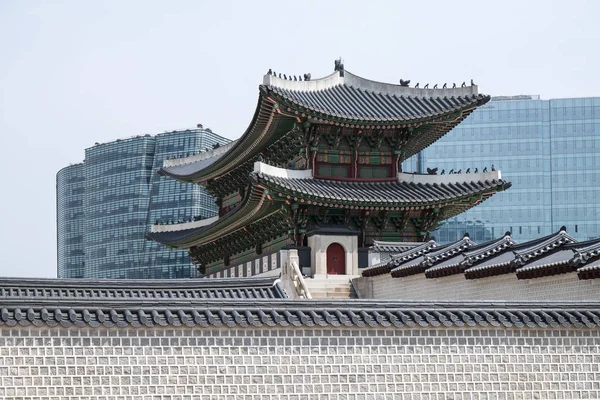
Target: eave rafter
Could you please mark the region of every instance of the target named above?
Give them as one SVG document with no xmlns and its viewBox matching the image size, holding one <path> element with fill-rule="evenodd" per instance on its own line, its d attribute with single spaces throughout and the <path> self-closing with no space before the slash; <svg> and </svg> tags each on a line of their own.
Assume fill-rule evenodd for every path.
<svg viewBox="0 0 600 400">
<path fill-rule="evenodd" d="M 346 136 L 352 136 L 361 135 L 367 137 L 373 132 L 378 132 L 387 139 L 391 147 L 395 148 L 400 157 L 400 162 L 404 161 L 421 150 L 427 147 L 444 135 L 466 118 L 471 112 L 488 101 L 490 97 L 484 97 L 459 109 L 455 109 L 434 117 L 415 118 L 409 121 L 378 121 L 374 120 L 362 121 L 333 116 L 309 110 L 283 98 L 277 97 L 278 106 L 289 116 L 294 116 L 300 120 L 312 125 L 321 132 Z"/>
<path fill-rule="evenodd" d="M 498 191 L 504 190 L 505 182 L 499 182 L 497 185 L 479 193 L 463 195 L 450 200 L 443 200 L 421 201 L 396 203 L 387 200 L 383 201 L 374 201 L 371 199 L 357 200 L 343 199 L 340 197 L 333 197 L 325 198 L 309 193 L 300 193 L 292 189 L 261 180 L 261 185 L 269 189 L 269 192 L 274 200 L 285 202 L 296 202 L 301 205 L 354 210 L 379 211 L 408 211 L 429 210 L 436 215 L 441 213 L 446 218 L 453 216 L 485 200 Z"/>
<path fill-rule="evenodd" d="M 272 211 L 265 216 L 245 226 L 225 234 L 210 242 L 191 247 L 189 251 L 191 257 L 194 263 L 198 265 L 201 273 L 205 273 L 206 265 L 217 260 L 222 260 L 228 257 L 253 248 L 257 245 L 267 242 L 281 236 L 287 232 L 291 225 L 288 212 L 283 208 L 279 208 Z"/>
<path fill-rule="evenodd" d="M 287 167 L 289 162 L 301 155 L 306 145 L 305 138 L 299 126 L 294 124 L 293 128 L 289 130 L 270 144 L 255 158 L 248 159 L 240 165 L 225 174 L 214 179 L 209 180 L 205 184 L 206 191 L 213 196 L 219 198 L 235 192 L 247 186 L 250 182 L 250 177 L 255 161 L 260 158 L 272 165 L 277 165 L 283 167 Z"/>
</svg>

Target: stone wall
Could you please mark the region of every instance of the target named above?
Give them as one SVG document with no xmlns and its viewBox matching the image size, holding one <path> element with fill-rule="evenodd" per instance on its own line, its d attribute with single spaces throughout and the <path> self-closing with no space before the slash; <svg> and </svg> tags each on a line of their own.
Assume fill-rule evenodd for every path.
<svg viewBox="0 0 600 400">
<path fill-rule="evenodd" d="M 494 300 L 527 301 L 539 300 L 543 301 L 600 300 L 600 284 L 594 280 L 579 280 L 576 272 L 533 279 L 520 280 L 516 278 L 515 274 L 508 274 L 479 279 L 468 280 L 461 274 L 428 280 L 423 273 L 403 278 L 394 278 L 387 274 L 366 278 L 358 278 L 353 281 L 360 292 L 362 298 L 394 299 L 403 300 L 424 300 L 428 301 L 443 300 Z"/>
<path fill-rule="evenodd" d="M 457 327 L 417 328 L 360 328 L 356 327 L 324 328 L 309 327 L 267 328 L 167 327 L 143 328 L 10 327 L 5 325 L 0 331 L 0 397 L 103 399 L 116 397 L 132 399 L 160 398 L 179 399 L 374 399 L 393 398 L 392 393 L 406 393 L 405 399 L 547 399 L 600 398 L 600 329 L 552 328 Z"/>
</svg>

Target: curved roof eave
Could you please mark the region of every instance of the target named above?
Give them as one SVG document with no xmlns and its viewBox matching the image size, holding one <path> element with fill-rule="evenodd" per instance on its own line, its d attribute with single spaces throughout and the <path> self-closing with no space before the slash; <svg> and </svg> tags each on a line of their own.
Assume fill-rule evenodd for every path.
<svg viewBox="0 0 600 400">
<path fill-rule="evenodd" d="M 391 125 L 426 122 L 450 114 L 475 108 L 486 103 L 491 97 L 478 93 L 478 87 L 474 85 L 457 88 L 435 89 L 414 88 L 378 82 L 359 77 L 347 71 L 342 77 L 338 71 L 321 79 L 306 81 L 295 81 L 282 79 L 271 75 L 265 75 L 263 82 L 259 87 L 259 98 L 253 118 L 245 132 L 226 152 L 214 157 L 195 161 L 190 157 L 176 164 L 165 162 L 159 173 L 184 181 L 201 183 L 229 172 L 259 152 L 262 147 L 270 138 L 269 132 L 272 128 L 274 117 L 291 118 L 296 116 L 275 112 L 275 101 L 273 97 L 285 100 L 288 93 L 296 93 L 298 98 L 292 98 L 288 100 L 301 108 L 319 113 L 332 120 L 344 120 L 358 124 Z M 327 98 L 319 99 L 324 93 L 342 87 L 346 90 L 337 96 L 326 94 Z M 453 125 L 451 120 L 448 124 Z"/>
<path fill-rule="evenodd" d="M 248 127 L 242 136 L 233 142 L 230 148 L 225 152 L 212 159 L 207 159 L 194 162 L 189 164 L 181 163 L 181 166 L 172 166 L 164 165 L 158 172 L 176 179 L 191 182 L 204 182 L 210 179 L 228 172 L 241 163 L 245 161 L 256 152 L 256 150 L 263 141 L 254 139 L 250 141 L 248 139 L 258 134 L 260 138 L 268 138 L 267 134 L 275 116 L 273 102 L 269 101 L 261 90 L 254 115 Z"/>
</svg>

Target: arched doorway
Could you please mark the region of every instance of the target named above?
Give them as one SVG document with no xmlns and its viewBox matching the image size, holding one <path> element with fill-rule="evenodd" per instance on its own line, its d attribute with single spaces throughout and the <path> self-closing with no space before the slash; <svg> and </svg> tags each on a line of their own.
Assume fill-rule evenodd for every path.
<svg viewBox="0 0 600 400">
<path fill-rule="evenodd" d="M 326 253 L 327 257 L 327 274 L 345 274 L 345 251 L 343 247 L 338 243 L 333 243 L 328 246 Z"/>
</svg>

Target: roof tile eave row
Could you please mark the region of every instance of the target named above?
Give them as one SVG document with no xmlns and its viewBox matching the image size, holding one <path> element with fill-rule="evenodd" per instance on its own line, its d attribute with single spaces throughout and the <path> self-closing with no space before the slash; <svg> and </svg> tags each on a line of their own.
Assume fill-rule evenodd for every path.
<svg viewBox="0 0 600 400">
<path fill-rule="evenodd" d="M 278 96 L 297 107 L 325 116 L 362 122 L 367 121 L 390 123 L 402 123 L 427 121 L 445 114 L 452 113 L 484 104 L 489 100 L 489 96 L 479 95 L 473 95 L 468 97 L 436 98 L 407 97 L 403 96 L 398 97 L 387 94 L 374 93 L 342 85 L 310 92 L 293 91 L 276 87 L 266 86 L 266 90 Z M 429 102 L 429 111 L 424 111 L 423 102 Z M 399 106 L 403 100 L 405 106 Z"/>
<path fill-rule="evenodd" d="M 310 201 L 340 203 L 348 205 L 362 204 L 377 207 L 397 207 L 428 206 L 440 204 L 448 201 L 463 198 L 467 198 L 475 194 L 483 194 L 490 190 L 498 189 L 503 184 L 496 181 L 464 185 L 446 184 L 440 184 L 433 190 L 425 190 L 422 185 L 411 182 L 386 181 L 382 182 L 343 181 L 323 179 L 301 179 L 276 177 L 263 173 L 254 173 L 257 178 L 264 184 L 270 187 L 275 194 L 282 192 L 299 196 Z"/>
<path fill-rule="evenodd" d="M 196 326 L 225 328 L 284 327 L 362 327 L 366 328 L 393 327 L 397 328 L 466 326 L 489 328 L 489 326 L 527 328 L 537 327 L 596 328 L 600 325 L 600 303 L 559 304 L 543 303 L 528 303 L 516 305 L 500 303 L 446 305 L 439 302 L 431 303 L 406 304 L 378 302 L 337 302 L 329 299 L 306 302 L 301 301 L 280 303 L 271 299 L 232 302 L 227 299 L 214 299 L 193 306 L 174 303 L 130 307 L 117 305 L 97 306 L 92 303 L 70 309 L 67 304 L 60 307 L 26 303 L 12 305 L 3 308 L 0 317 L 0 326 L 55 326 L 84 328 L 113 327 L 121 328 L 138 327 Z"/>
<path fill-rule="evenodd" d="M 401 261 L 404 253 L 393 255 L 387 265 L 380 265 L 363 271 L 363 277 L 372 277 L 390 272 L 391 277 L 398 278 L 424 273 L 426 278 L 436 278 L 463 273 L 466 279 L 479 279 L 504 274 L 515 273 L 517 279 L 528 279 L 571 272 L 577 272 L 580 279 L 600 278 L 600 253 L 593 258 L 587 259 L 578 256 L 578 252 L 583 248 L 600 247 L 600 238 L 583 243 L 572 242 L 570 237 L 562 230 L 555 234 L 518 245 L 507 235 L 489 243 L 477 245 L 466 237 L 457 242 L 429 251 L 416 260 Z M 475 252 L 467 250 L 475 247 Z M 589 260 L 591 267 L 587 267 Z"/>
</svg>

